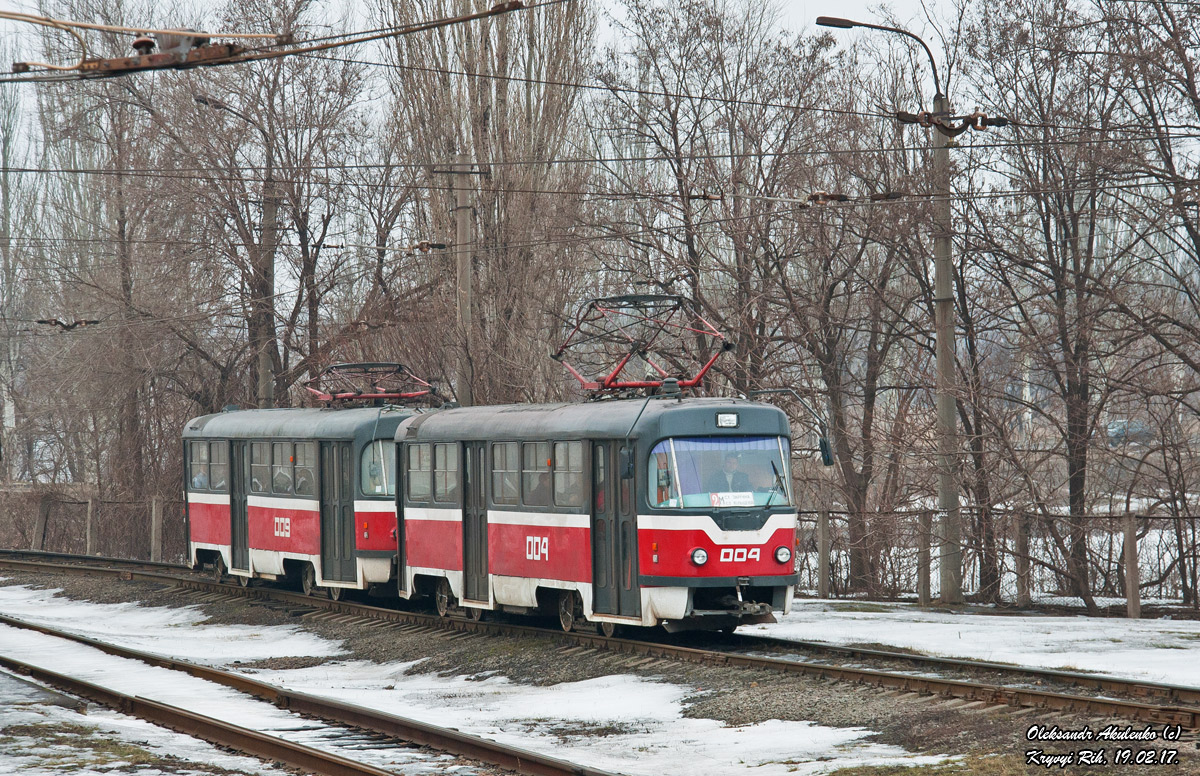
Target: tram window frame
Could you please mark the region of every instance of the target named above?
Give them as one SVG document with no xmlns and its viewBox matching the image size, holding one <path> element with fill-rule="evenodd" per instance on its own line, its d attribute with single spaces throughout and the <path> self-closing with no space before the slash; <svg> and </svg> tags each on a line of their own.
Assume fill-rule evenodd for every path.
<svg viewBox="0 0 1200 776">
<path fill-rule="evenodd" d="M 249 492 L 253 494 L 269 494 L 271 482 L 271 463 L 270 458 L 271 450 L 270 443 L 265 441 L 253 441 L 250 445 L 250 473 Z"/>
<path fill-rule="evenodd" d="M 294 458 L 293 443 L 289 441 L 272 441 L 271 446 L 271 476 L 270 485 L 272 494 L 285 496 L 294 495 L 294 487 L 295 479 L 293 470 Z M 280 475 L 287 477 L 286 488 L 280 479 Z"/>
<path fill-rule="evenodd" d="M 542 507 L 550 506 L 552 487 L 552 473 L 551 444 L 548 442 L 522 442 L 521 481 L 521 492 L 522 502 L 525 506 Z M 544 476 L 544 487 L 539 488 L 539 476 Z"/>
<path fill-rule="evenodd" d="M 317 460 L 317 447 L 315 442 L 294 442 L 292 455 L 293 461 L 292 482 L 294 495 L 313 497 L 317 497 L 317 476 L 316 472 Z M 307 488 L 301 490 L 301 484 L 306 484 Z"/>
<path fill-rule="evenodd" d="M 395 445 L 384 440 L 374 440 L 363 447 L 360 457 L 359 490 L 367 498 L 394 498 L 396 494 L 396 483 L 397 469 L 395 463 Z M 382 485 L 382 491 L 371 486 L 371 466 L 378 467 L 378 478 Z"/>
<path fill-rule="evenodd" d="M 584 442 L 567 440 L 553 442 L 552 498 L 554 506 L 569 508 L 582 508 L 585 503 L 584 472 Z M 572 463 L 577 463 L 578 468 L 571 468 Z"/>
<path fill-rule="evenodd" d="M 433 448 L 433 487 L 432 498 L 435 503 L 457 504 L 460 499 L 459 452 L 457 443 L 434 443 Z M 439 467 L 439 459 L 443 465 Z"/>
<path fill-rule="evenodd" d="M 407 500 L 412 503 L 425 504 L 431 503 L 432 495 L 432 443 L 415 443 L 406 445 L 407 449 L 405 454 L 406 482 L 405 492 Z M 423 485 L 423 490 L 419 493 L 414 493 L 413 485 Z M 414 459 L 416 453 L 417 468 L 413 469 Z M 423 462 L 426 468 L 420 467 Z"/>
<path fill-rule="evenodd" d="M 520 501 L 520 483 L 521 467 L 519 442 L 494 442 L 491 446 L 491 499 L 494 504 L 503 505 L 518 505 Z M 503 451 L 502 456 L 497 454 Z"/>
<path fill-rule="evenodd" d="M 209 490 L 222 493 L 228 492 L 229 486 L 229 450 L 227 441 L 222 440 L 209 442 Z"/>
<path fill-rule="evenodd" d="M 209 455 L 210 450 L 208 441 L 191 441 L 189 451 L 189 468 L 188 475 L 189 489 L 195 491 L 206 491 L 210 489 Z M 200 477 L 204 477 L 202 481 L 198 481 Z"/>
</svg>

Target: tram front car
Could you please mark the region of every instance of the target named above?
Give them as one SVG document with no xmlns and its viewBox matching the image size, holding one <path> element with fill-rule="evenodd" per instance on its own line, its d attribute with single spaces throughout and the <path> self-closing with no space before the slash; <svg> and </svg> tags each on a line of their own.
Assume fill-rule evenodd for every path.
<svg viewBox="0 0 1200 776">
<path fill-rule="evenodd" d="M 647 598 L 668 629 L 731 629 L 739 625 L 775 621 L 772 611 L 789 612 L 797 578 L 793 557 L 798 518 L 791 485 L 789 426 L 785 414 L 776 407 L 743 400 L 715 399 L 686 399 L 679 401 L 651 401 L 636 424 L 636 460 L 633 464 L 639 496 L 638 547 L 641 583 Z"/>
</svg>

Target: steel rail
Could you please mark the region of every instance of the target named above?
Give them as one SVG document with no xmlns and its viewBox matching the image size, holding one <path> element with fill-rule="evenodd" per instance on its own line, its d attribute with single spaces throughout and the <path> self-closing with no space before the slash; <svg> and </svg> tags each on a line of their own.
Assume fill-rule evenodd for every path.
<svg viewBox="0 0 1200 776">
<path fill-rule="evenodd" d="M 869 685 L 903 692 L 932 694 L 986 704 L 1041 709 L 1095 716 L 1116 716 L 1139 721 L 1177 725 L 1192 730 L 1200 730 L 1200 707 L 1146 703 L 1114 698 L 1102 698 L 1030 688 L 799 661 L 710 650 L 576 632 L 569 633 L 532 626 L 454 618 L 383 608 L 344 601 L 333 601 L 275 589 L 234 586 L 199 580 L 192 576 L 181 576 L 134 570 L 50 564 L 11 560 L 0 557 L 0 567 L 8 565 L 36 570 L 49 567 L 70 573 L 118 574 L 123 579 L 173 583 L 181 588 L 222 593 L 232 597 L 277 601 L 372 620 L 396 623 L 407 623 L 460 631 L 553 639 L 600 650 L 702 664 L 774 671 Z M 1104 679 L 1107 689 L 1137 694 L 1139 688 L 1195 690 L 1191 688 L 1080 674 L 1085 680 Z M 1044 670 L 992 664 L 1008 672 L 1030 675 Z M 920 661 L 923 656 L 883 653 L 889 658 Z M 1059 681 L 1075 675 L 1070 672 L 1055 672 Z M 973 667 L 973 661 L 956 661 Z"/>
<path fill-rule="evenodd" d="M 7 657 L 0 654 L 0 666 L 43 682 L 65 692 L 91 700 L 105 706 L 167 728 L 268 761 L 279 762 L 308 773 L 324 776 L 397 776 L 394 772 L 357 762 L 337 755 L 138 696 L 134 696 Z"/>
<path fill-rule="evenodd" d="M 279 708 L 334 723 L 368 730 L 411 744 L 417 744 L 495 765 L 532 776 L 617 776 L 611 772 L 595 769 L 468 734 L 345 702 L 289 690 L 233 672 L 165 656 L 133 649 L 1 614 L 0 623 L 85 645 L 114 656 L 135 660 L 153 666 L 181 672 L 197 678 L 227 687 L 271 703 Z"/>
</svg>

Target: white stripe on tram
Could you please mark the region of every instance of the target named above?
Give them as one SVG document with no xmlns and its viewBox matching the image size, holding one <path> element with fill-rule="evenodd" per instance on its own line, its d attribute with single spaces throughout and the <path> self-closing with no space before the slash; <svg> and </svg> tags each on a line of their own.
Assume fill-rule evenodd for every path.
<svg viewBox="0 0 1200 776">
<path fill-rule="evenodd" d="M 585 514 L 551 513 L 516 511 L 488 511 L 488 524 L 514 525 L 539 527 L 576 528 L 589 528 L 591 524 L 591 517 Z"/>
<path fill-rule="evenodd" d="M 256 495 L 248 495 L 247 504 L 252 507 L 284 510 L 319 511 L 319 501 L 312 499 L 284 498 Z"/>
<path fill-rule="evenodd" d="M 725 531 L 717 528 L 711 517 L 704 515 L 637 515 L 637 525 L 639 530 L 683 531 L 688 530 L 704 532 L 713 543 L 719 545 L 736 545 L 759 544 L 767 541 L 777 531 L 783 529 L 794 529 L 797 521 L 797 514 L 772 514 L 762 527 L 755 531 Z"/>
</svg>

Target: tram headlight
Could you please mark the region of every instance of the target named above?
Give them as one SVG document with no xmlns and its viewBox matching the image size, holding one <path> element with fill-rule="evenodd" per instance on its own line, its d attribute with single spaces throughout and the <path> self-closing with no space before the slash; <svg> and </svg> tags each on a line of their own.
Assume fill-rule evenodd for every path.
<svg viewBox="0 0 1200 776">
<path fill-rule="evenodd" d="M 775 559 L 780 563 L 786 563 L 791 560 L 792 554 L 791 550 L 786 546 L 778 546 L 775 551 Z"/>
<path fill-rule="evenodd" d="M 698 566 L 703 566 L 708 560 L 708 552 L 702 548 L 695 548 L 691 554 L 691 559 L 694 564 Z"/>
</svg>

